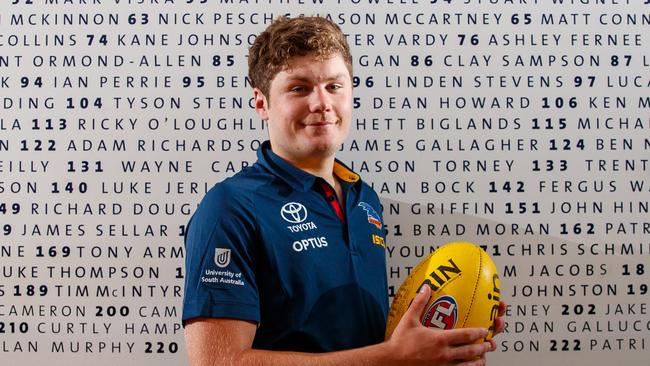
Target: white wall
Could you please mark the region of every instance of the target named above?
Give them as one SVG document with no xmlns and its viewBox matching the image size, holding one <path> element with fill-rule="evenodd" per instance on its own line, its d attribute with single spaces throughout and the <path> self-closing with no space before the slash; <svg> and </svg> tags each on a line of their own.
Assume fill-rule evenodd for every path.
<svg viewBox="0 0 650 366">
<path fill-rule="evenodd" d="M 410 268 L 429 250 L 450 241 L 472 241 L 486 246 L 501 271 L 504 298 L 510 305 L 507 332 L 499 337 L 500 352 L 488 356 L 492 365 L 604 365 L 614 361 L 627 365 L 645 365 L 650 344 L 647 280 L 650 269 L 647 150 L 650 145 L 648 28 L 650 8 L 641 1 L 557 1 L 365 1 L 270 1 L 231 3 L 219 1 L 79 1 L 6 1 L 0 19 L 0 65 L 2 110 L 0 117 L 0 262 L 0 315 L 2 360 L 27 364 L 109 365 L 118 362 L 141 365 L 176 365 L 186 363 L 180 322 L 182 285 L 182 239 L 178 234 L 207 188 L 255 159 L 254 148 L 267 134 L 248 102 L 252 92 L 245 82 L 247 46 L 272 18 L 282 14 L 330 14 L 350 37 L 355 71 L 361 82 L 354 92 L 359 101 L 351 134 L 339 155 L 378 189 L 384 205 L 384 215 L 388 230 L 389 284 L 397 288 Z M 79 15 L 89 15 L 90 25 L 80 25 Z M 131 293 L 133 285 L 143 290 L 141 298 Z M 170 15 L 170 25 L 160 24 L 162 15 Z M 135 162 L 134 172 L 123 169 L 127 162 Z M 473 102 L 485 99 L 485 107 L 474 107 Z M 644 186 L 640 192 L 631 188 L 637 181 Z M 410 76 L 418 86 L 406 86 Z M 387 24 L 395 15 L 399 24 Z M 105 56 L 109 65 L 97 64 Z M 63 23 L 71 15 L 74 24 Z"/>
</svg>

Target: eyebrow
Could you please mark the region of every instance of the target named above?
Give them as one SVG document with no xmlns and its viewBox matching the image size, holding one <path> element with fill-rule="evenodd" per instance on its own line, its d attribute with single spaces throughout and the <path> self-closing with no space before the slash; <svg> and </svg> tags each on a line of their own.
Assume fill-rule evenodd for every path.
<svg viewBox="0 0 650 366">
<path fill-rule="evenodd" d="M 302 76 L 289 76 L 286 81 L 296 81 L 309 82 L 313 81 L 310 78 Z M 345 78 L 346 74 L 342 73 L 325 78 L 323 81 L 332 81 L 337 80 L 343 78 Z"/>
</svg>

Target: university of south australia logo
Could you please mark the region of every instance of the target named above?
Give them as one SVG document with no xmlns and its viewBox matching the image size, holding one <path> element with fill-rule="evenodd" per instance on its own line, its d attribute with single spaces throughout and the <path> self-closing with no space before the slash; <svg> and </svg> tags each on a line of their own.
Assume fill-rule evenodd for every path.
<svg viewBox="0 0 650 366">
<path fill-rule="evenodd" d="M 230 262 L 231 254 L 231 249 L 217 248 L 215 250 L 215 255 L 214 260 L 216 265 L 221 268 L 224 268 L 228 266 Z"/>
<path fill-rule="evenodd" d="M 293 224 L 297 224 L 301 223 L 306 220 L 307 216 L 307 211 L 304 205 L 300 203 L 294 202 L 290 202 L 286 204 L 281 208 L 281 215 L 284 220 L 288 222 Z"/>
<path fill-rule="evenodd" d="M 445 295 L 435 300 L 429 308 L 425 312 L 422 322 L 426 327 L 444 329 L 454 329 L 458 316 L 457 304 L 455 300 L 452 296 Z"/>
</svg>

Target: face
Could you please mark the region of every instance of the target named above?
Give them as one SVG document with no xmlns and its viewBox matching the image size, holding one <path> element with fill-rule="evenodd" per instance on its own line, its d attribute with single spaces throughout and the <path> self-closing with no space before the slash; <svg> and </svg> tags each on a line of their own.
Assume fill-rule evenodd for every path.
<svg viewBox="0 0 650 366">
<path fill-rule="evenodd" d="M 269 98 L 263 95 L 259 89 L 254 89 L 256 109 L 261 118 L 267 120 L 272 150 L 281 157 L 298 166 L 304 166 L 323 159 L 333 158 L 336 151 L 347 136 L 351 122 L 352 100 L 352 82 L 346 65 L 342 57 L 337 54 L 327 59 L 321 60 L 312 55 L 300 56 L 291 59 L 288 67 L 276 74 L 269 86 Z"/>
</svg>

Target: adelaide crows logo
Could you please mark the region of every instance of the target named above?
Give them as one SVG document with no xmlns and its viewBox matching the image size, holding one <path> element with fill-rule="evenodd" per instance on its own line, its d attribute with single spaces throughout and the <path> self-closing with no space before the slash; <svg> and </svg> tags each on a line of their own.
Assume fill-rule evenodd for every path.
<svg viewBox="0 0 650 366">
<path fill-rule="evenodd" d="M 361 207 L 366 211 L 367 214 L 368 222 L 376 226 L 378 230 L 382 228 L 382 224 L 380 216 L 378 214 L 372 206 L 367 203 L 363 202 L 361 202 L 357 205 Z"/>
</svg>

